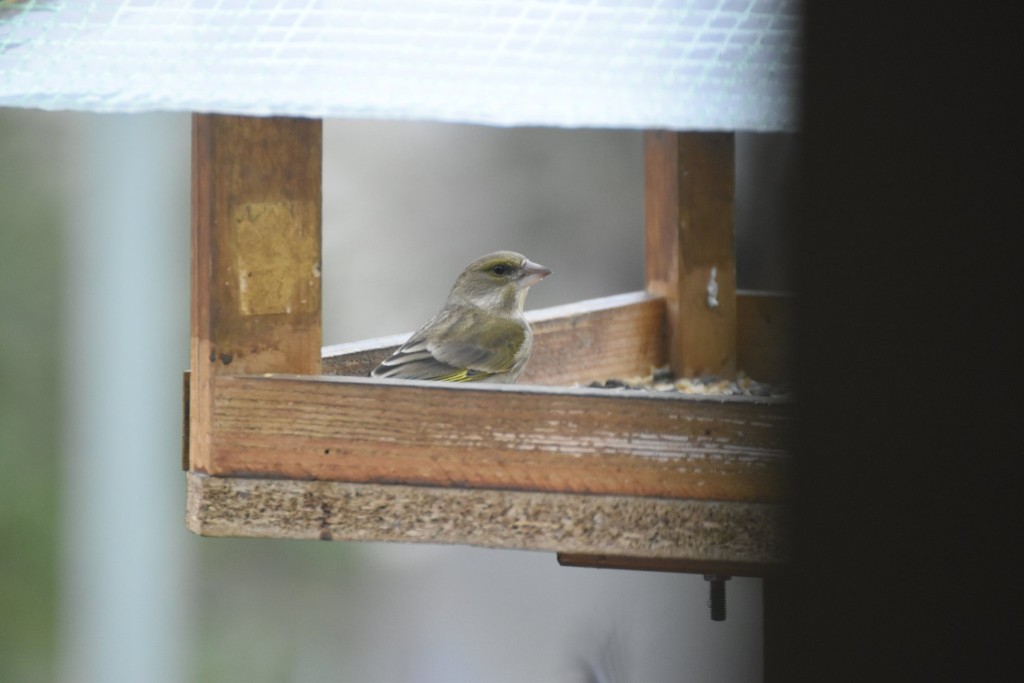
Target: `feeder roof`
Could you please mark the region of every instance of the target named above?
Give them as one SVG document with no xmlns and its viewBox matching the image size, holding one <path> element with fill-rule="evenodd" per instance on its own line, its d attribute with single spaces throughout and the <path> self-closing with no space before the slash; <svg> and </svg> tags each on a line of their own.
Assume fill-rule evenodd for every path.
<svg viewBox="0 0 1024 683">
<path fill-rule="evenodd" d="M 767 131 L 796 129 L 799 52 L 799 3 L 795 0 L 381 0 L 0 0 L 0 106 L 106 112 L 186 111 L 314 117 L 410 119 L 498 125 Z"/>
</svg>

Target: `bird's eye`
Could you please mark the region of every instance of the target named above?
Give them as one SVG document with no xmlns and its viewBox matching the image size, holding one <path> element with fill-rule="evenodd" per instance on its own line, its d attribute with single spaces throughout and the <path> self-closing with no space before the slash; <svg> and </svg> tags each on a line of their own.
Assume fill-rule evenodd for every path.
<svg viewBox="0 0 1024 683">
<path fill-rule="evenodd" d="M 497 264 L 491 267 L 491 271 L 495 274 L 499 276 L 505 275 L 508 271 L 508 267 L 504 264 Z"/>
</svg>

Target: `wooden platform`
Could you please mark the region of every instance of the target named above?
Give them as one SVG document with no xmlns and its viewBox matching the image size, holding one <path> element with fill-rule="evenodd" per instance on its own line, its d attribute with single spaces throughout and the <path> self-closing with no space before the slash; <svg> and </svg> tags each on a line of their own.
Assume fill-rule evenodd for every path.
<svg viewBox="0 0 1024 683">
<path fill-rule="evenodd" d="M 197 115 L 194 122 L 192 363 L 187 384 L 184 467 L 188 472 L 188 527 L 198 534 L 226 536 L 453 543 L 558 552 L 567 563 L 658 568 L 760 576 L 789 556 L 783 516 L 790 409 L 784 400 L 748 397 L 696 397 L 683 394 L 579 388 L 593 380 L 642 375 L 669 363 L 678 375 L 732 374 L 739 368 L 767 382 L 785 379 L 789 312 L 785 296 L 736 292 L 732 247 L 732 135 L 653 133 L 647 135 L 647 290 L 534 312 L 535 354 L 520 385 L 468 385 L 369 379 L 364 375 L 404 339 L 396 337 L 320 349 L 320 124 L 316 121 Z"/>
</svg>

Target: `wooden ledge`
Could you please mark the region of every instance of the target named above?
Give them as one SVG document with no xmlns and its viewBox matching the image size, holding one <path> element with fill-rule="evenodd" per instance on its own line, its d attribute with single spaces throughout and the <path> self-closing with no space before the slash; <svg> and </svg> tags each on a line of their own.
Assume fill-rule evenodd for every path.
<svg viewBox="0 0 1024 683">
<path fill-rule="evenodd" d="M 360 378 L 269 375 L 216 377 L 212 384 L 212 429 L 207 474 L 461 487 L 777 503 L 784 499 L 784 456 L 790 421 L 786 403 L 746 397 L 696 397 L 673 393 L 496 385 L 472 385 Z"/>
<path fill-rule="evenodd" d="M 188 528 L 203 535 L 431 542 L 562 552 L 567 558 L 628 557 L 660 567 L 727 567 L 733 575 L 761 575 L 786 557 L 781 518 L 786 492 L 786 455 L 791 419 L 788 403 L 780 400 L 540 385 L 470 385 L 371 379 L 363 376 L 403 340 L 404 335 L 324 348 L 323 371 L 340 375 L 220 374 L 209 378 L 208 450 L 202 463 L 189 463 Z M 664 363 L 665 300 L 640 292 L 536 311 L 530 314 L 538 342 L 529 377 L 563 384 L 645 374 Z M 740 330 L 752 331 L 738 358 L 759 358 L 765 368 L 781 369 L 778 339 L 784 336 L 786 301 L 782 296 L 740 295 Z"/>
<path fill-rule="evenodd" d="M 665 299 L 641 292 L 633 292 L 527 312 L 535 340 L 533 354 L 520 383 L 526 385 L 561 386 L 619 377 L 643 375 L 667 362 L 665 343 Z M 324 347 L 322 364 L 324 374 L 365 376 L 409 337 L 409 333 L 345 344 Z"/>
<path fill-rule="evenodd" d="M 789 554 L 780 505 L 674 500 L 618 496 L 461 489 L 333 482 L 214 477 L 189 472 L 187 479 L 188 493 L 187 527 L 197 535 L 332 540 L 370 540 L 472 545 L 483 547 L 588 554 L 606 553 L 633 557 L 702 562 L 733 575 L 760 575 L 765 568 L 784 562 Z"/>
<path fill-rule="evenodd" d="M 202 462 L 190 462 L 190 469 L 211 475 L 327 480 L 363 483 L 617 495 L 765 503 L 782 501 L 785 496 L 785 455 L 790 424 L 788 405 L 780 400 L 530 385 L 459 384 L 373 379 L 354 376 L 220 374 L 209 379 L 208 450 Z M 532 314 L 539 340 L 536 360 L 545 379 L 579 380 L 580 362 L 563 362 L 569 349 L 573 358 L 597 357 L 605 377 L 647 373 L 663 359 L 664 348 L 655 342 L 664 329 L 665 301 L 639 292 L 549 309 Z M 401 339 L 385 338 L 327 349 L 324 368 L 364 374 Z M 739 307 L 757 313 L 745 327 L 757 327 L 776 306 L 762 296 L 760 305 Z"/>
<path fill-rule="evenodd" d="M 522 384 L 554 386 L 580 384 L 617 377 L 641 376 L 668 363 L 666 299 L 641 291 L 610 296 L 527 312 L 535 337 L 534 353 L 521 380 Z M 767 383 L 787 380 L 787 355 L 792 326 L 791 296 L 775 292 L 741 291 L 736 295 L 737 335 L 737 367 L 756 379 Z M 409 337 L 408 333 L 323 347 L 322 352 L 322 372 L 329 375 L 365 376 Z"/>
</svg>

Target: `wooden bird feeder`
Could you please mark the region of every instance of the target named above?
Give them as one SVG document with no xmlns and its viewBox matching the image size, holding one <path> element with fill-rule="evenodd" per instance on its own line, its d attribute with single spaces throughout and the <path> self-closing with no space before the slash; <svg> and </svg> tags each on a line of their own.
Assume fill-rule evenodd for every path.
<svg viewBox="0 0 1024 683">
<path fill-rule="evenodd" d="M 321 348 L 321 121 L 306 119 L 203 115 L 193 118 L 191 367 L 187 377 L 184 468 L 187 472 L 187 527 L 199 535 L 443 543 L 556 552 L 564 564 L 655 569 L 738 575 L 765 575 L 788 557 L 783 508 L 790 411 L 783 400 L 747 397 L 710 397 L 572 387 L 599 379 L 640 375 L 669 363 L 678 376 L 731 375 L 739 368 L 765 382 L 784 379 L 789 313 L 784 296 L 736 292 L 733 239 L 734 136 L 730 133 L 645 133 L 646 290 L 531 313 L 536 339 L 534 356 L 518 386 L 459 385 L 366 378 L 369 370 L 399 344 L 398 338 Z"/>
</svg>

